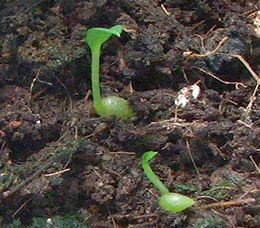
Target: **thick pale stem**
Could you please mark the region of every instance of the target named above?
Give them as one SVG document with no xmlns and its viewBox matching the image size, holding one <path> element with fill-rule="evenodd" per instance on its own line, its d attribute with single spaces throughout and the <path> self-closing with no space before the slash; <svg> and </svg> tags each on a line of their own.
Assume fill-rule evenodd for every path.
<svg viewBox="0 0 260 228">
<path fill-rule="evenodd" d="M 102 110 L 102 100 L 100 90 L 100 82 L 99 73 L 100 59 L 100 55 L 101 45 L 99 45 L 94 48 L 91 48 L 92 58 L 91 73 L 92 89 L 94 105 L 95 108 L 98 112 L 101 108 Z"/>
<path fill-rule="evenodd" d="M 145 173 L 148 179 L 153 183 L 155 187 L 157 187 L 161 194 L 162 195 L 170 193 L 168 189 L 160 180 L 154 173 L 150 166 L 148 162 L 143 162 L 142 165 Z"/>
</svg>

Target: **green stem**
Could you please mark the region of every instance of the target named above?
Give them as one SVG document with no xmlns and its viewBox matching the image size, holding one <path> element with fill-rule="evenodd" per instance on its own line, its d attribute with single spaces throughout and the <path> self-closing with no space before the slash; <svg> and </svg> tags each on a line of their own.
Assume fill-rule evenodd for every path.
<svg viewBox="0 0 260 228">
<path fill-rule="evenodd" d="M 95 108 L 98 112 L 101 108 L 102 110 L 102 100 L 100 90 L 100 78 L 99 73 L 100 59 L 100 55 L 101 45 L 96 45 L 96 47 L 95 48 L 91 48 L 92 57 L 91 74 L 92 89 L 94 105 Z"/>
<path fill-rule="evenodd" d="M 170 193 L 168 189 L 163 183 L 164 182 L 161 182 L 157 175 L 156 176 L 150 166 L 148 161 L 144 161 L 143 159 L 142 164 L 142 166 L 147 177 L 154 185 L 160 192 L 161 194 L 162 195 Z"/>
</svg>

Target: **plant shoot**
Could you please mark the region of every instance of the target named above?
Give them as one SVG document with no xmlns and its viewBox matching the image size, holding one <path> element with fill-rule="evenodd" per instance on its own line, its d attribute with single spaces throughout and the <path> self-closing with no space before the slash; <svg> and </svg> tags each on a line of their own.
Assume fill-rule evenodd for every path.
<svg viewBox="0 0 260 228">
<path fill-rule="evenodd" d="M 89 47 L 91 51 L 91 79 L 92 85 L 93 99 L 94 107 L 98 115 L 103 117 L 114 116 L 122 119 L 126 119 L 130 118 L 134 116 L 134 114 L 127 101 L 120 97 L 114 96 L 110 96 L 103 98 L 101 97 L 100 86 L 99 72 L 100 64 L 100 56 L 101 48 L 102 44 L 108 40 L 112 35 L 119 37 L 123 30 L 123 27 L 119 24 L 108 29 L 102 28 L 92 28 L 86 31 L 86 35 L 85 36 L 86 42 Z"/>
<path fill-rule="evenodd" d="M 149 162 L 153 157 L 157 155 L 157 152 L 152 151 L 148 151 L 143 154 L 142 159 L 142 166 L 145 173 L 147 177 L 158 190 L 160 191 L 161 195 L 159 199 L 159 205 L 164 209 L 173 213 L 181 212 L 182 211 L 192 206 L 195 202 L 192 198 L 183 195 L 178 193 L 173 193 L 169 192 L 168 188 L 166 187 L 154 173 L 149 164 Z"/>
</svg>

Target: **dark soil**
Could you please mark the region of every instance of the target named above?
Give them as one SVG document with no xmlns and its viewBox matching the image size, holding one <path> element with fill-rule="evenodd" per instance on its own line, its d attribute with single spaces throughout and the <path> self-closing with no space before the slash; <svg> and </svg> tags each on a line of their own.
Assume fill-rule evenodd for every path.
<svg viewBox="0 0 260 228">
<path fill-rule="evenodd" d="M 42 0 L 12 1 L 2 0 L 0 6 L 0 157 L 0 217 L 1 227 L 92 227 L 96 228 L 185 227 L 260 227 L 260 97 L 257 90 L 257 76 L 260 68 L 259 55 L 260 41 L 255 32 L 259 6 L 259 1 L 207 0 L 203 1 L 169 0 L 114 0 L 64 1 Z M 92 108 L 90 78 L 90 52 L 84 41 L 84 32 L 91 27 L 110 27 L 117 24 L 124 25 L 126 32 L 119 38 L 114 37 L 102 46 L 102 95 L 116 94 L 127 99 L 136 113 L 136 117 L 125 121 L 114 118 L 100 118 Z M 158 156 L 150 162 L 155 172 L 171 191 L 177 192 L 195 198 L 196 204 L 183 212 L 174 214 L 165 211 L 158 206 L 159 191 L 146 179 L 141 166 L 141 155 L 148 150 L 159 151 Z M 185 107 L 176 106 L 175 101 L 181 89 L 196 84 L 201 88 L 199 97 L 195 99 L 188 95 L 189 101 Z"/>
</svg>

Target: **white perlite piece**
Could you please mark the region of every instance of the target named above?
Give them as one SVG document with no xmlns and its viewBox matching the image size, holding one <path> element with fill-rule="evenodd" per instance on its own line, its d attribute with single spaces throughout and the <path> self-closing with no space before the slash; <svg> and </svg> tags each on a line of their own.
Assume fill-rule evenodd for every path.
<svg viewBox="0 0 260 228">
<path fill-rule="evenodd" d="M 183 87 L 178 93 L 178 95 L 174 102 L 176 106 L 184 108 L 182 107 L 184 107 L 189 103 L 192 98 L 195 99 L 197 99 L 200 93 L 200 88 L 197 84 L 193 84 L 192 86 L 187 87 Z"/>
<path fill-rule="evenodd" d="M 200 87 L 196 84 L 192 85 L 190 88 L 192 97 L 195 99 L 197 99 L 200 93 Z"/>
<path fill-rule="evenodd" d="M 255 26 L 255 30 L 254 28 L 255 34 L 255 36 L 259 38 L 260 38 L 260 11 L 257 11 L 255 18 L 253 19 L 253 23 Z"/>
</svg>

